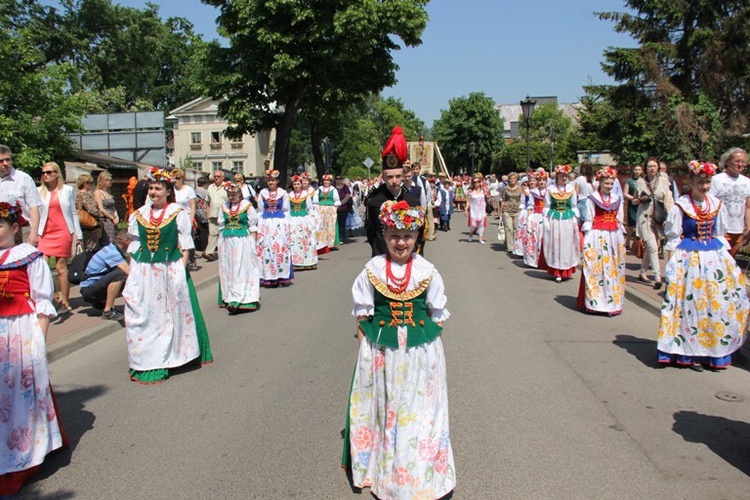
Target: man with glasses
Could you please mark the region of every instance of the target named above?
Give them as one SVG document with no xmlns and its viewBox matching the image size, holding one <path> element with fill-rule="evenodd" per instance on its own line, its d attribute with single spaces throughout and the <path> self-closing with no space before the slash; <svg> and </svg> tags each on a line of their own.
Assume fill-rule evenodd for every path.
<svg viewBox="0 0 750 500">
<path fill-rule="evenodd" d="M 43 203 L 33 179 L 27 174 L 14 168 L 12 162 L 12 153 L 8 146 L 0 144 L 0 200 L 13 204 L 17 201 L 21 203 L 23 216 L 29 224 L 22 227 L 22 234 L 25 241 L 34 246 L 38 244 L 38 230 L 40 218 L 39 208 Z"/>
<path fill-rule="evenodd" d="M 731 247 L 730 253 L 734 256 L 742 245 L 746 245 L 750 236 L 750 180 L 742 174 L 747 164 L 747 152 L 740 148 L 736 147 L 728 150 L 721 157 L 719 165 L 724 171 L 712 177 L 709 194 L 718 198 L 726 205 L 727 215 L 727 232 L 726 237 Z"/>
<path fill-rule="evenodd" d="M 224 172 L 216 169 L 213 173 L 213 178 L 214 182 L 207 188 L 209 207 L 209 237 L 207 246 L 204 252 L 203 257 L 208 261 L 214 261 L 218 258 L 216 254 L 219 234 L 218 219 L 221 215 L 222 208 L 228 200 L 227 194 L 222 185 L 224 181 Z"/>
</svg>

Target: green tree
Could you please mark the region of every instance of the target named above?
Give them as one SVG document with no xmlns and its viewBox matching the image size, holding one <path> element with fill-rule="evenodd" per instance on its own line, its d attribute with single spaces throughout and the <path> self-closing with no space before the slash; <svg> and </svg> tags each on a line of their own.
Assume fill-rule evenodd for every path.
<svg viewBox="0 0 750 500">
<path fill-rule="evenodd" d="M 405 46 L 421 45 L 420 37 L 426 25 L 427 15 L 424 8 L 428 0 L 385 0 L 374 2 L 335 1 L 331 2 L 292 0 L 203 0 L 208 4 L 220 8 L 219 31 L 230 42 L 227 48 L 213 42 L 202 59 L 204 70 L 201 75 L 207 85 L 210 94 L 224 99 L 220 111 L 233 126 L 228 131 L 228 135 L 235 136 L 276 127 L 275 165 L 284 175 L 289 156 L 289 142 L 298 112 L 308 106 L 315 106 L 313 100 L 332 90 L 340 91 L 345 95 L 362 96 L 371 92 L 376 93 L 395 82 L 396 66 L 391 53 L 399 47 L 393 38 L 398 37 Z"/>
<path fill-rule="evenodd" d="M 715 156 L 723 141 L 747 132 L 750 107 L 750 83 L 746 73 L 746 61 L 750 51 L 750 7 L 745 0 L 703 0 L 672 2 L 641 0 L 627 0 L 626 5 L 632 12 L 606 12 L 597 14 L 601 19 L 614 21 L 616 31 L 630 34 L 639 46 L 631 48 L 610 48 L 605 51 L 603 69 L 617 81 L 619 85 L 587 87 L 580 119 L 583 139 L 615 153 L 621 162 L 642 161 L 647 155 L 658 154 L 670 161 L 682 162 L 695 158 L 709 158 Z"/>
<path fill-rule="evenodd" d="M 438 142 L 439 146 L 450 171 L 456 172 L 460 169 L 471 165 L 472 159 L 470 144 L 475 143 L 475 171 L 488 172 L 491 166 L 493 154 L 497 153 L 503 146 L 503 121 L 496 109 L 494 101 L 481 92 L 475 92 L 466 97 L 454 98 L 449 101 L 449 109 L 441 111 L 441 117 L 433 123 L 432 134 L 433 139 Z"/>
</svg>

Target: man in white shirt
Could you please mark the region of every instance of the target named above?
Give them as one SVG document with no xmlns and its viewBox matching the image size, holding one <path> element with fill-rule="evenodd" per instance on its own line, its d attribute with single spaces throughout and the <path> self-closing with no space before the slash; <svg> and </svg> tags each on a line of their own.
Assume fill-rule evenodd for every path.
<svg viewBox="0 0 750 500">
<path fill-rule="evenodd" d="M 725 170 L 711 179 L 711 186 L 709 194 L 718 198 L 727 206 L 727 232 L 726 237 L 731 247 L 730 253 L 734 256 L 741 245 L 746 244 L 749 237 L 748 228 L 750 228 L 750 180 L 742 174 L 747 163 L 747 151 L 736 147 L 728 150 L 721 156 L 719 166 Z"/>
<path fill-rule="evenodd" d="M 8 146 L 0 144 L 0 199 L 11 203 L 20 202 L 24 219 L 30 224 L 23 227 L 22 232 L 24 238 L 29 244 L 36 246 L 38 242 L 38 230 L 40 218 L 39 207 L 43 204 L 33 179 L 27 174 L 14 168 L 12 162 L 12 153 Z"/>
<path fill-rule="evenodd" d="M 209 200 L 209 237 L 207 246 L 202 257 L 209 261 L 214 261 L 218 258 L 216 254 L 219 234 L 218 221 L 223 206 L 228 199 L 226 192 L 223 187 L 224 174 L 221 170 L 217 170 L 213 172 L 214 183 L 207 188 L 207 192 Z"/>
</svg>

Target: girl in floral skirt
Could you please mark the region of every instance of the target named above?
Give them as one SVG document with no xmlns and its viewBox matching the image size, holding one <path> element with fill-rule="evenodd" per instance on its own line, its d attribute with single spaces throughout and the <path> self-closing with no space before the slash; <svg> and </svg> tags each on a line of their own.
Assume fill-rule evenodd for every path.
<svg viewBox="0 0 750 500">
<path fill-rule="evenodd" d="M 689 164 L 691 192 L 680 197 L 669 211 L 665 229 L 668 240 L 664 250 L 675 251 L 666 268 L 668 285 L 661 312 L 657 346 L 659 362 L 691 367 L 696 371 L 703 371 L 704 366 L 713 369 L 723 368 L 731 364 L 732 354 L 741 347 L 745 339 L 745 331 L 750 304 L 746 293 L 744 275 L 729 252 L 729 246 L 723 235 L 726 229 L 726 208 L 720 200 L 708 194 L 711 178 L 716 172 L 716 165 L 694 161 Z"/>
<path fill-rule="evenodd" d="M 279 170 L 268 170 L 266 174 L 267 188 L 262 189 L 258 196 L 258 209 L 259 215 L 257 243 L 261 269 L 260 281 L 261 287 L 268 287 L 289 286 L 294 277 L 290 243 L 290 228 L 289 219 L 290 203 L 288 193 L 283 189 L 279 187 Z"/>
<path fill-rule="evenodd" d="M 578 298 L 578 306 L 582 311 L 611 315 L 616 315 L 622 313 L 624 298 L 625 268 L 625 248 L 623 220 L 624 214 L 623 199 L 611 192 L 617 177 L 617 171 L 610 167 L 604 167 L 597 172 L 598 190 L 586 198 L 582 213 L 584 240 L 584 245 L 581 281 Z"/>
<path fill-rule="evenodd" d="M 357 336 L 360 346 L 349 399 L 342 466 L 350 469 L 353 485 L 359 488 L 369 487 L 378 499 L 438 499 L 450 493 L 456 484 L 453 456 L 449 434 L 448 400 L 444 353 L 441 339 L 442 323 L 449 318 L 442 278 L 432 264 L 413 252 L 419 229 L 423 224 L 425 215 L 422 207 L 410 207 L 406 202 L 386 201 L 380 211 L 388 253 L 371 259 L 353 284 L 354 314 L 357 319 Z"/>
</svg>

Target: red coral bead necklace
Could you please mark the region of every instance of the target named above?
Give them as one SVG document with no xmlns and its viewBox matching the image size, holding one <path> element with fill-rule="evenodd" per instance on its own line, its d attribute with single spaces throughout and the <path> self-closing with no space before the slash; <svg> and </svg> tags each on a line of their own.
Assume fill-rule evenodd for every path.
<svg viewBox="0 0 750 500">
<path fill-rule="evenodd" d="M 386 256 L 386 284 L 389 290 L 394 293 L 403 293 L 407 288 L 410 281 L 413 261 L 411 256 L 407 262 L 404 277 L 398 278 L 392 273 L 392 262 L 390 256 Z"/>
</svg>

